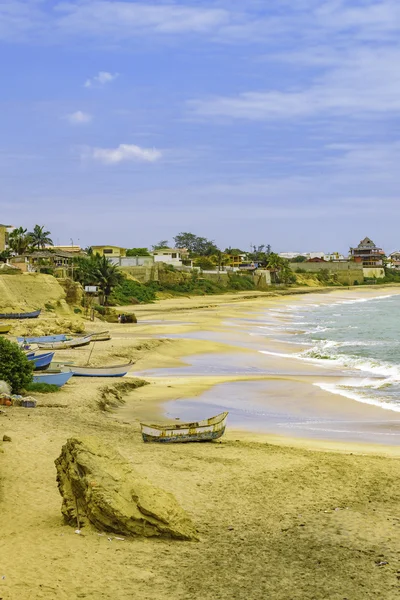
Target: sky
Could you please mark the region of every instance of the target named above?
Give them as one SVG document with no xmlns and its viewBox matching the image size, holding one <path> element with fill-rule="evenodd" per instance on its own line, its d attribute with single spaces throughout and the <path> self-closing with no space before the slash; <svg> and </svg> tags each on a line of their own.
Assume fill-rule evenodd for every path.
<svg viewBox="0 0 400 600">
<path fill-rule="evenodd" d="M 400 248 L 400 1 L 394 0 L 178 0 L 115 1 L 105 0 L 2 0 L 0 4 L 0 222 L 30 229 L 37 223 L 50 230 L 55 244 L 150 246 L 186 230 L 213 240 L 222 248 L 269 244 L 274 251 L 346 251 L 367 235 L 388 253 Z"/>
</svg>

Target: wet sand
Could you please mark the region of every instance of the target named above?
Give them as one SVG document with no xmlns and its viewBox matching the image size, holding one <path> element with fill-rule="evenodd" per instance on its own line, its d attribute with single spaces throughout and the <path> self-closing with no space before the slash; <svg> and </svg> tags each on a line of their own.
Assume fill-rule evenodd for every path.
<svg viewBox="0 0 400 600">
<path fill-rule="evenodd" d="M 129 376 L 146 378 L 150 385 L 126 393 L 124 406 L 113 412 L 100 411 L 98 402 L 103 388 L 116 386 L 116 381 L 73 379 L 58 393 L 38 397 L 38 407 L 33 410 L 12 407 L 0 415 L 0 433 L 11 436 L 12 443 L 0 443 L 0 519 L 1 544 L 0 595 L 5 600 L 58 599 L 113 599 L 242 600 L 255 599 L 293 600 L 398 599 L 400 566 L 399 447 L 370 434 L 370 427 L 397 427 L 399 415 L 333 395 L 314 387 L 316 367 L 259 354 L 266 336 L 250 336 L 240 324 L 240 319 L 258 320 L 259 311 L 303 298 L 247 298 L 240 296 L 180 300 L 133 308 L 139 319 L 138 326 L 111 326 L 113 341 L 96 344 L 92 357 L 93 364 L 114 364 L 132 359 L 137 361 Z M 192 543 L 136 538 L 120 541 L 89 529 L 80 535 L 63 523 L 53 461 L 69 436 L 95 435 L 117 449 L 151 482 L 173 493 L 197 525 L 201 541 Z M 161 446 L 141 442 L 139 420 L 181 416 L 188 410 L 212 410 L 228 400 L 237 411 L 243 411 L 243 397 L 253 411 L 266 413 L 271 433 L 249 431 L 241 414 L 237 427 L 234 419 L 220 443 Z M 332 426 L 344 419 L 366 428 L 368 436 L 349 441 L 336 433 L 325 438 L 298 426 L 311 418 Z M 56 357 L 85 365 L 91 349 L 58 352 Z M 339 290 L 337 298 L 377 292 L 368 290 Z M 86 328 L 104 330 L 104 323 L 88 324 Z M 276 426 L 281 423 L 294 425 L 289 430 Z M 334 371 L 324 376 L 339 377 Z"/>
</svg>

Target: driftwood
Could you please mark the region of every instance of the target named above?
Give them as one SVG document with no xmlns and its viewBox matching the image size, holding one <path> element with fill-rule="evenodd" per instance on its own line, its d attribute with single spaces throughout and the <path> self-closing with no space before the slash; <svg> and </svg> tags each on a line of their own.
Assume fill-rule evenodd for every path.
<svg viewBox="0 0 400 600">
<path fill-rule="evenodd" d="M 89 523 L 99 530 L 125 535 L 138 535 L 148 537 L 158 536 L 186 540 L 197 540 L 196 530 L 190 518 L 180 506 L 172 494 L 153 486 L 141 475 L 132 468 L 131 464 L 112 448 L 102 443 L 95 438 L 85 438 L 81 439 L 71 438 L 63 447 L 60 457 L 56 461 L 58 487 L 63 499 L 62 512 L 67 523 L 79 529 Z"/>
</svg>

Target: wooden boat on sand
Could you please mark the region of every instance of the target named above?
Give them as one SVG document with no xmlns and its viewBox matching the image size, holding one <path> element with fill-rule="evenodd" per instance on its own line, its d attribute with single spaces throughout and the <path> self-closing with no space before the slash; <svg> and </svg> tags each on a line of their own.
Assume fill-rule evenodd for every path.
<svg viewBox="0 0 400 600">
<path fill-rule="evenodd" d="M 92 341 L 94 342 L 98 342 L 111 340 L 111 336 L 109 331 L 105 331 L 101 332 L 88 334 L 86 335 L 91 335 Z"/>
<path fill-rule="evenodd" d="M 10 331 L 12 327 L 11 325 L 5 324 L 0 323 L 0 334 L 8 334 Z"/>
<path fill-rule="evenodd" d="M 74 375 L 69 371 L 53 370 L 55 371 L 48 371 L 41 373 L 35 373 L 33 376 L 33 383 L 44 383 L 57 386 L 57 387 L 61 387 Z"/>
<path fill-rule="evenodd" d="M 127 374 L 133 362 L 129 362 L 131 363 L 116 366 L 94 367 L 87 366 L 81 367 L 74 365 L 72 365 L 69 367 L 74 376 L 93 377 L 122 377 Z"/>
<path fill-rule="evenodd" d="M 223 435 L 225 431 L 228 412 L 224 412 L 210 419 L 189 423 L 177 423 L 166 425 L 162 425 L 154 424 L 150 425 L 141 423 L 141 430 L 144 443 L 145 442 L 178 443 L 211 441 L 219 438 Z"/>
<path fill-rule="evenodd" d="M 37 346 L 41 349 L 54 350 L 67 349 L 79 347 L 87 345 L 92 341 L 92 335 L 87 336 L 73 339 L 64 341 L 46 342 L 39 342 Z"/>
<path fill-rule="evenodd" d="M 37 310 L 37 311 L 26 313 L 8 313 L 0 314 L 0 319 L 27 319 L 38 318 L 41 312 L 41 310 Z"/>
<path fill-rule="evenodd" d="M 24 336 L 17 337 L 17 342 L 27 344 L 36 343 L 50 343 L 60 341 L 65 341 L 68 339 L 66 334 L 55 334 L 51 335 L 32 337 L 22 337 Z"/>
<path fill-rule="evenodd" d="M 51 353 L 46 353 L 37 355 L 33 354 L 33 356 L 27 355 L 28 360 L 34 363 L 34 371 L 43 371 L 49 368 L 51 363 L 54 356 L 54 352 L 49 352 Z"/>
</svg>

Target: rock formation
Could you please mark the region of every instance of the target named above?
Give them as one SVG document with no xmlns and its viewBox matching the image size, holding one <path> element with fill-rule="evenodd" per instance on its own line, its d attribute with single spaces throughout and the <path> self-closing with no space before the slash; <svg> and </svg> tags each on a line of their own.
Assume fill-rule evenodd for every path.
<svg viewBox="0 0 400 600">
<path fill-rule="evenodd" d="M 153 486 L 141 475 L 134 470 L 129 462 L 109 446 L 102 443 L 95 438 L 70 438 L 63 447 L 60 457 L 56 461 L 58 487 L 63 498 L 62 512 L 66 521 L 71 525 L 79 528 L 90 523 L 97 529 L 124 535 L 139 535 L 147 537 L 158 536 L 187 540 L 197 539 L 195 527 L 189 517 L 179 505 L 172 494 Z"/>
</svg>

